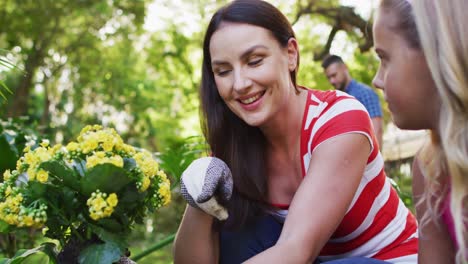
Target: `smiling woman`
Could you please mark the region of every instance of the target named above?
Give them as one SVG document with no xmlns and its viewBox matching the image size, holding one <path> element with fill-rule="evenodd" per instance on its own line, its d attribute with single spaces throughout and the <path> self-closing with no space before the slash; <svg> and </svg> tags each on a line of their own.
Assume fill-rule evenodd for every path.
<svg viewBox="0 0 468 264">
<path fill-rule="evenodd" d="M 320 91 L 296 85 L 296 76 L 299 65 L 299 45 L 289 22 L 279 10 L 265 1 L 253 0 L 237 0 L 221 8 L 213 15 L 206 32 L 203 48 L 202 83 L 200 89 L 203 128 L 213 156 L 225 162 L 233 174 L 225 174 L 226 170 L 186 171 L 182 180 L 183 185 L 191 184 L 190 190 L 185 189 L 185 197 L 189 203 L 175 240 L 175 263 L 190 263 L 195 258 L 204 263 L 309 263 L 315 260 L 330 263 L 416 263 L 417 239 L 415 218 L 404 205 L 391 185 L 383 169 L 383 162 L 367 111 L 356 99 L 340 91 Z M 231 199 L 225 203 L 227 181 L 225 177 L 232 177 L 233 187 Z M 228 219 L 217 214 L 222 207 L 228 210 Z M 215 206 L 204 206 L 208 196 L 210 200 Z M 194 168 L 204 161 L 196 160 Z M 201 186 L 192 189 L 194 181 Z M 214 185 L 219 191 L 212 191 Z"/>
<path fill-rule="evenodd" d="M 245 24 L 223 22 L 218 30 L 213 34 L 210 47 L 214 77 L 218 92 L 231 111 L 251 126 L 274 126 L 282 124 L 288 114 L 296 110 L 287 104 L 289 98 L 295 94 L 294 86 L 290 80 L 290 70 L 296 69 L 297 43 L 292 38 L 285 48 L 281 47 L 270 32 L 264 28 Z M 305 99 L 300 97 L 293 97 L 293 99 Z M 280 113 L 279 110 L 285 110 Z"/>
</svg>

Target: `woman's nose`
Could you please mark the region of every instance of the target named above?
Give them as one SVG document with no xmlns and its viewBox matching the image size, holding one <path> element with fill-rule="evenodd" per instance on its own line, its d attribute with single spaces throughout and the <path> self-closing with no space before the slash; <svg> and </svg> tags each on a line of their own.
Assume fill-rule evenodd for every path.
<svg viewBox="0 0 468 264">
<path fill-rule="evenodd" d="M 235 77 L 233 85 L 233 89 L 238 92 L 241 93 L 245 91 L 246 89 L 252 85 L 252 80 L 241 70 L 237 70 L 234 75 Z"/>
</svg>

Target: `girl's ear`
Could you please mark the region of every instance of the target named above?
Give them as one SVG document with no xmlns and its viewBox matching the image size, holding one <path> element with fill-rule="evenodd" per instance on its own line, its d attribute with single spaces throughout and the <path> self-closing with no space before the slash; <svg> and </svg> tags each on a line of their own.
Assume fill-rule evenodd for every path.
<svg viewBox="0 0 468 264">
<path fill-rule="evenodd" d="M 287 47 L 288 57 L 288 67 L 290 72 L 296 70 L 297 66 L 298 59 L 299 53 L 298 48 L 298 44 L 296 39 L 291 37 L 288 41 Z"/>
</svg>

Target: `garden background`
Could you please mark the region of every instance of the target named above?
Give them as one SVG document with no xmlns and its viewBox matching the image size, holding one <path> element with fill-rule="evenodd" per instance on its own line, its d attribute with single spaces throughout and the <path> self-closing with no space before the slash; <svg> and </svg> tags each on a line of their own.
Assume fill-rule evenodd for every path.
<svg viewBox="0 0 468 264">
<path fill-rule="evenodd" d="M 213 12 L 227 1 L 219 0 L 98 0 L 39 0 L 1 0 L 0 5 L 0 119 L 4 128 L 9 120 L 18 125 L 16 132 L 35 135 L 54 143 L 67 142 L 76 137 L 85 125 L 100 124 L 114 128 L 127 143 L 153 151 L 172 181 L 173 197 L 171 204 L 146 218 L 143 224 L 135 228 L 130 239 L 132 256 L 139 256 L 138 263 L 172 263 L 170 242 L 181 219 L 185 203 L 178 194 L 178 178 L 190 161 L 204 154 L 205 147 L 199 126 L 197 90 L 200 82 L 201 49 L 204 30 Z M 378 61 L 372 49 L 372 25 L 374 9 L 378 1 L 350 0 L 277 0 L 271 2 L 280 8 L 292 22 L 300 45 L 301 61 L 298 82 L 308 87 L 325 90 L 332 89 L 321 70 L 320 61 L 329 52 L 340 55 L 345 59 L 354 78 L 369 85 L 378 66 Z M 422 133 L 403 133 L 392 126 L 387 106 L 382 98 L 386 128 L 383 146 L 387 172 L 395 181 L 405 202 L 411 206 L 409 166 L 415 150 L 419 146 Z M 39 235 L 40 231 L 30 230 L 24 233 L 0 235 L 0 257 L 11 257 L 12 250 L 23 247 L 30 248 L 44 241 Z M 2 132 L 0 137 L 0 176 L 6 168 L 8 161 L 14 157 L 6 151 L 8 135 Z M 166 246 L 159 248 L 159 242 L 169 242 Z"/>
</svg>

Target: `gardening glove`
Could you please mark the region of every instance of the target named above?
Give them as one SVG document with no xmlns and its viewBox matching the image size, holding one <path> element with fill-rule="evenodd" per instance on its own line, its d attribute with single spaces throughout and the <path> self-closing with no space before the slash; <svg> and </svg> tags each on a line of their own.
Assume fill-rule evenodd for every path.
<svg viewBox="0 0 468 264">
<path fill-rule="evenodd" d="M 226 220 L 228 217 L 228 211 L 222 204 L 226 204 L 231 198 L 233 186 L 233 181 L 231 172 L 227 165 L 220 159 L 213 157 L 205 157 L 194 160 L 182 174 L 181 181 L 181 193 L 185 200 L 193 207 L 198 208 L 215 217 L 220 220 Z"/>
<path fill-rule="evenodd" d="M 133 261 L 129 258 L 124 256 L 125 257 L 121 257 L 117 263 L 120 264 L 135 264 L 137 263 Z"/>
</svg>

